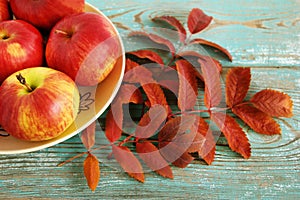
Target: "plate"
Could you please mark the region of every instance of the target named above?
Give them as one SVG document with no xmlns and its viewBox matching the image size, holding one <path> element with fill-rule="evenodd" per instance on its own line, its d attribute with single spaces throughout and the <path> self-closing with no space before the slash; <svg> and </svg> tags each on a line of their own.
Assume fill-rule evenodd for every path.
<svg viewBox="0 0 300 200">
<path fill-rule="evenodd" d="M 0 154 L 15 154 L 31 152 L 36 151 L 55 145 L 64 141 L 74 136 L 79 133 L 83 130 L 100 116 L 108 107 L 116 95 L 119 89 L 124 75 L 125 65 L 125 53 L 123 44 L 120 36 L 117 30 L 110 20 L 100 11 L 96 8 L 90 4 L 86 3 L 85 6 L 85 12 L 93 12 L 104 16 L 114 28 L 118 36 L 122 49 L 122 54 L 119 58 L 114 67 L 112 71 L 107 77 L 106 79 L 96 86 L 92 87 L 79 87 L 80 95 L 81 96 L 79 113 L 76 119 L 72 125 L 63 133 L 59 136 L 53 139 L 45 141 L 39 142 L 32 142 L 20 140 L 8 135 L 4 130 L 0 130 Z"/>
</svg>

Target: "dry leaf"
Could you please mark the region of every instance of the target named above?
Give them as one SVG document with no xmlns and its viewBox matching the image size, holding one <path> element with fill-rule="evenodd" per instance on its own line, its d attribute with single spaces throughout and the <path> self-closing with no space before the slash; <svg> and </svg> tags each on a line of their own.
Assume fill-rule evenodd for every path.
<svg viewBox="0 0 300 200">
<path fill-rule="evenodd" d="M 122 108 L 118 109 L 114 109 L 114 114 L 111 108 L 106 115 L 105 128 L 105 134 L 107 139 L 112 143 L 116 141 L 121 138 L 122 132 L 122 127 L 123 119 Z M 118 122 L 115 121 L 118 120 Z"/>
<path fill-rule="evenodd" d="M 249 89 L 251 78 L 251 73 L 250 68 L 246 68 L 236 67 L 238 68 L 233 68 L 227 73 L 226 82 L 226 104 L 231 108 L 238 104 L 242 102 L 246 96 Z"/>
<path fill-rule="evenodd" d="M 84 174 L 86 178 L 87 182 L 87 183 L 89 187 L 92 191 L 95 191 L 98 185 L 100 178 L 100 170 L 99 163 L 97 159 L 93 154 L 89 153 L 84 162 L 83 166 L 84 170 Z"/>
<path fill-rule="evenodd" d="M 195 51 L 182 51 L 177 54 L 177 56 L 186 60 L 193 64 L 195 69 L 195 73 L 199 73 L 197 69 L 196 68 L 200 67 L 200 63 L 198 61 L 199 66 L 198 64 L 197 66 L 197 62 L 195 62 L 193 62 L 194 58 L 197 61 L 200 59 L 204 62 L 205 62 L 207 66 L 211 66 L 214 65 L 217 67 L 219 72 L 222 72 L 222 64 L 217 60 L 209 56 L 203 55 Z M 202 75 L 200 76 L 197 74 L 196 74 L 199 79 L 203 80 Z"/>
<path fill-rule="evenodd" d="M 91 123 L 87 128 L 83 130 L 80 136 L 82 142 L 86 149 L 89 150 L 94 146 L 95 142 L 96 125 L 96 121 L 95 121 Z"/>
<path fill-rule="evenodd" d="M 141 182 L 144 182 L 144 176 L 143 169 L 139 161 L 130 150 L 130 149 L 124 146 L 118 146 L 112 145 L 112 152 L 116 160 L 127 174 L 137 180 Z"/>
<path fill-rule="evenodd" d="M 245 158 L 249 158 L 251 155 L 251 150 L 249 142 L 247 137 L 244 131 L 243 130 L 235 120 L 235 119 L 228 115 L 223 113 L 211 113 L 211 118 L 216 124 L 223 133 L 225 136 L 228 142 L 230 148 L 234 151 L 240 154 Z"/>
<path fill-rule="evenodd" d="M 163 60 L 160 55 L 153 51 L 149 50 L 140 50 L 136 51 L 128 52 L 128 54 L 131 54 L 137 57 L 144 59 L 148 59 L 153 62 L 157 63 L 163 66 L 164 66 L 164 64 Z"/>
<path fill-rule="evenodd" d="M 141 36 L 145 37 L 158 44 L 164 45 L 164 46 L 168 47 L 168 51 L 172 54 L 173 57 L 174 55 L 176 51 L 176 50 L 172 42 L 169 40 L 158 35 L 150 33 L 148 33 L 140 31 L 134 31 L 132 32 L 127 36 L 131 37 L 136 36 Z"/>
<path fill-rule="evenodd" d="M 157 147 L 156 146 L 149 142 L 138 142 L 136 145 L 136 150 L 141 159 L 143 160 L 150 169 L 154 171 L 158 174 L 164 177 L 168 178 L 173 179 L 173 174 L 171 168 L 167 162 L 161 155 Z"/>
<path fill-rule="evenodd" d="M 216 66 L 214 65 L 208 65 L 211 64 L 200 59 L 198 59 L 198 61 L 201 65 L 201 67 L 205 84 L 205 93 L 204 102 L 207 108 L 211 109 L 209 108 L 215 107 L 219 105 L 222 99 L 222 91 L 221 87 L 220 74 Z"/>
<path fill-rule="evenodd" d="M 211 22 L 213 18 L 212 17 L 205 14 L 201 9 L 197 8 L 193 8 L 189 14 L 188 19 L 188 25 L 189 31 L 193 34 L 197 33 L 201 31 L 207 27 Z"/>
<path fill-rule="evenodd" d="M 292 111 L 293 109 L 293 103 L 291 99 L 287 94 L 277 91 L 269 89 L 265 89 L 257 93 L 252 97 L 250 101 L 252 102 L 255 107 L 271 116 L 276 117 L 292 117 L 293 115 Z"/>
<path fill-rule="evenodd" d="M 181 22 L 176 18 L 172 16 L 159 16 L 161 17 L 156 17 L 151 20 L 156 21 L 163 21 L 167 23 L 173 27 L 178 31 L 180 41 L 183 43 L 185 43 L 186 37 L 186 31 Z"/>
<path fill-rule="evenodd" d="M 198 152 L 199 156 L 208 164 L 210 165 L 213 161 L 215 156 L 215 152 L 216 148 L 215 149 L 216 143 L 213 134 L 209 127 L 209 124 L 202 118 L 198 116 L 197 117 L 197 122 L 196 120 L 197 129 L 198 137 L 199 138 L 198 142 L 201 142 L 201 146 L 195 151 L 193 152 Z"/>
<path fill-rule="evenodd" d="M 194 139 L 197 133 L 191 131 L 196 118 L 194 115 L 185 115 L 187 116 L 182 116 L 170 119 L 164 126 L 158 134 L 159 148 L 161 155 L 169 162 L 178 167 L 184 168 L 194 159 L 188 152 L 189 147 L 193 144 Z"/>
<path fill-rule="evenodd" d="M 200 38 L 196 38 L 191 41 L 190 40 L 190 44 L 198 44 L 208 46 L 216 49 L 225 54 L 230 61 L 232 61 L 232 56 L 228 50 L 221 46 L 213 42 L 205 40 L 205 39 Z"/>
<path fill-rule="evenodd" d="M 138 66 L 139 66 L 141 65 L 136 62 L 132 61 L 132 60 L 127 58 L 126 60 L 125 69 L 125 74 L 132 69 Z"/>
<path fill-rule="evenodd" d="M 280 134 L 281 130 L 279 125 L 272 117 L 265 113 L 250 105 L 244 104 L 243 105 L 239 105 L 234 107 L 232 110 L 234 114 L 235 114 L 241 119 L 250 127 L 255 131 L 258 133 L 269 135 Z"/>
<path fill-rule="evenodd" d="M 178 104 L 179 107 L 182 112 L 184 111 L 191 110 L 193 109 L 196 103 L 198 94 L 198 87 L 196 77 L 194 72 L 193 67 L 188 61 L 184 60 L 179 60 L 177 61 L 176 62 L 176 67 L 178 72 L 179 80 Z"/>
<path fill-rule="evenodd" d="M 154 135 L 159 129 L 163 123 L 167 118 L 168 114 L 167 109 L 160 105 L 156 105 L 152 107 L 150 107 L 150 108 L 143 116 L 140 120 L 136 129 L 135 133 L 135 137 L 142 138 L 148 138 Z"/>
</svg>

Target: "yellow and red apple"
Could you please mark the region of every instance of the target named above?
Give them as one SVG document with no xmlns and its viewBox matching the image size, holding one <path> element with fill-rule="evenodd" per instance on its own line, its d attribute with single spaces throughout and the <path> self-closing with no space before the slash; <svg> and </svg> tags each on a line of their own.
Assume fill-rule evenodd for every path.
<svg viewBox="0 0 300 200">
<path fill-rule="evenodd" d="M 12 14 L 10 10 L 9 3 L 9 1 L 7 0 L 0 0 L 0 22 L 3 21 L 7 20 L 12 19 Z"/>
<path fill-rule="evenodd" d="M 65 131 L 74 121 L 77 116 L 79 106 L 80 96 L 76 84 L 70 77 L 63 73 L 47 67 L 33 67 L 31 68 L 27 68 L 14 73 L 7 78 L 0 87 L 0 124 L 8 133 L 15 137 L 23 140 L 36 141 L 41 141 L 55 138 Z"/>
<path fill-rule="evenodd" d="M 102 15 L 86 12 L 84 13 L 74 14 L 66 17 L 59 21 L 52 29 L 46 46 L 46 59 L 48 66 L 63 72 L 70 76 L 78 85 L 89 86 L 96 85 L 106 78 L 107 76 L 112 70 L 117 60 L 122 54 L 120 41 L 114 28 L 107 18 Z"/>
<path fill-rule="evenodd" d="M 0 78 L 0 84 L 11 74 L 19 70 L 30 67 L 39 66 L 43 64 L 44 56 L 44 51 L 43 38 L 41 34 L 35 27 L 28 23 L 24 21 L 20 20 L 8 20 L 6 21 L 0 22 Z"/>
<path fill-rule="evenodd" d="M 85 0 L 10 0 L 10 5 L 16 19 L 21 19 L 26 21 L 43 30 L 49 30 L 62 18 L 70 14 L 79 13 L 84 11 L 85 4 Z"/>
</svg>

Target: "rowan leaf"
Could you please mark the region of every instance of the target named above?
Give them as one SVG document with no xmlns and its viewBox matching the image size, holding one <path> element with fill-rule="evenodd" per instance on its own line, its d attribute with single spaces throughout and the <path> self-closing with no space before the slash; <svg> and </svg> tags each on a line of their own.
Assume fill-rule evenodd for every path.
<svg viewBox="0 0 300 200">
<path fill-rule="evenodd" d="M 125 69 L 125 74 L 132 69 L 138 66 L 140 66 L 140 64 L 138 64 L 138 63 L 131 60 L 132 59 L 127 58 L 126 60 Z"/>
<path fill-rule="evenodd" d="M 196 133 L 191 130 L 195 121 L 195 116 L 191 115 L 182 116 L 170 119 L 164 126 L 158 134 L 159 148 L 161 155 L 169 162 L 178 167 L 183 168 L 187 166 L 194 159 L 188 152 L 189 147 L 191 146 L 195 137 Z"/>
<path fill-rule="evenodd" d="M 268 135 L 281 134 L 281 129 L 278 123 L 269 115 L 250 105 L 244 104 L 240 105 L 236 105 L 232 110 L 234 114 L 235 114 L 241 119 L 251 128 L 258 133 L 264 134 Z"/>
<path fill-rule="evenodd" d="M 163 123 L 166 119 L 168 115 L 166 108 L 160 105 L 153 105 L 155 106 L 151 107 L 150 108 L 143 116 L 140 120 L 137 127 L 135 132 L 135 136 L 139 138 L 148 138 L 154 135 L 159 129 Z"/>
<path fill-rule="evenodd" d="M 233 118 L 227 114 L 223 113 L 211 113 L 211 118 L 223 133 L 227 140 L 230 148 L 234 151 L 240 154 L 245 158 L 249 158 L 251 155 L 251 149 L 250 144 L 247 137 L 245 133 L 238 123 L 236 122 L 234 118 Z"/>
<path fill-rule="evenodd" d="M 143 59 L 147 59 L 151 61 L 159 64 L 163 66 L 164 66 L 164 64 L 163 60 L 160 55 L 153 51 L 149 50 L 145 50 L 141 49 L 143 50 L 131 51 L 133 52 L 129 52 L 127 53 Z"/>
<path fill-rule="evenodd" d="M 150 101 L 151 107 L 158 104 L 159 105 L 166 106 L 168 108 L 168 112 L 170 112 L 171 111 L 167 101 L 164 93 L 162 89 L 159 84 L 158 84 L 154 82 L 153 83 L 143 84 L 142 87 L 147 96 L 148 100 Z"/>
<path fill-rule="evenodd" d="M 122 107 L 118 108 L 120 109 L 114 109 L 114 113 L 110 108 L 106 116 L 105 125 L 105 134 L 107 139 L 112 143 L 116 141 L 121 138 L 122 132 L 123 114 Z"/>
<path fill-rule="evenodd" d="M 143 83 L 156 82 L 153 80 L 152 73 L 152 72 L 143 66 L 139 65 L 135 65 L 138 64 L 133 61 L 130 61 L 128 58 L 131 67 L 129 69 L 125 74 L 123 80 L 123 82 L 128 83 Z"/>
<path fill-rule="evenodd" d="M 191 33 L 194 34 L 199 32 L 206 28 L 211 22 L 213 18 L 212 17 L 205 14 L 201 9 L 197 8 L 193 8 L 189 14 L 188 19 L 188 28 Z"/>
<path fill-rule="evenodd" d="M 208 164 L 210 165 L 213 161 L 215 156 L 215 152 L 216 148 L 215 149 L 216 143 L 213 134 L 209 127 L 209 125 L 204 119 L 199 116 L 197 116 L 197 119 L 195 124 L 197 129 L 197 135 L 195 138 L 194 143 L 197 142 L 196 144 L 200 144 L 200 147 L 199 145 L 190 152 L 198 152 L 199 156 Z"/>
<path fill-rule="evenodd" d="M 227 56 L 227 57 L 231 62 L 232 60 L 232 56 L 229 51 L 225 48 L 213 42 L 200 38 L 196 38 L 192 40 L 188 43 L 191 44 L 197 44 L 206 46 L 211 47 L 218 50 Z"/>
<path fill-rule="evenodd" d="M 93 122 L 86 128 L 82 131 L 80 137 L 83 144 L 87 150 L 89 150 L 94 146 L 95 142 L 96 125 L 96 121 Z"/>
<path fill-rule="evenodd" d="M 167 23 L 173 27 L 178 31 L 180 41 L 183 43 L 185 43 L 186 37 L 186 31 L 184 27 L 180 21 L 176 18 L 172 16 L 158 16 L 160 17 L 156 17 L 151 20 L 156 21 L 162 21 Z"/>
<path fill-rule="evenodd" d="M 174 56 L 176 50 L 172 42 L 169 40 L 158 35 L 152 33 L 148 33 L 140 31 L 134 31 L 128 34 L 129 37 L 138 36 L 142 37 L 141 36 L 145 37 L 149 39 L 153 42 L 157 44 L 163 45 L 167 47 L 169 52 Z"/>
<path fill-rule="evenodd" d="M 183 153 L 179 158 L 172 162 L 173 165 L 180 168 L 186 168 L 194 159 L 195 158 L 191 155 L 187 152 L 187 151 Z"/>
<path fill-rule="evenodd" d="M 117 103 L 124 104 L 132 103 L 136 104 L 140 104 L 144 102 L 141 91 L 134 85 L 132 84 L 122 84 L 116 97 L 113 103 L 113 104 L 119 102 Z"/>
<path fill-rule="evenodd" d="M 195 58 L 196 60 L 200 59 L 204 61 L 206 64 L 206 65 L 210 66 L 215 65 L 218 69 L 219 72 L 222 72 L 222 64 L 217 60 L 209 56 L 203 55 L 195 51 L 182 51 L 177 54 L 177 56 L 189 61 L 190 63 Z M 196 65 L 197 63 L 194 64 L 194 61 L 193 64 L 196 66 L 193 67 L 199 67 L 197 66 Z M 195 73 L 199 73 L 198 70 L 194 70 L 198 72 Z M 201 78 L 200 78 L 201 80 L 203 79 Z M 198 75 L 197 76 L 198 78 Z"/>
<path fill-rule="evenodd" d="M 98 185 L 100 178 L 100 169 L 98 160 L 93 154 L 89 153 L 88 154 L 88 155 L 84 161 L 83 166 L 84 170 L 84 174 L 88 185 L 91 190 L 94 191 L 95 191 Z"/>
<path fill-rule="evenodd" d="M 166 160 L 163 158 L 158 149 L 155 145 L 149 142 L 138 142 L 136 145 L 136 150 L 139 156 L 146 164 L 150 169 L 154 171 L 158 174 L 164 177 L 168 178 L 173 179 L 173 174 L 171 168 Z"/>
<path fill-rule="evenodd" d="M 235 67 L 237 68 L 233 68 L 227 73 L 226 82 L 226 104 L 231 108 L 238 104 L 242 102 L 246 96 L 249 89 L 251 78 L 251 73 L 250 68 L 249 68 Z"/>
<path fill-rule="evenodd" d="M 185 111 L 193 109 L 196 103 L 198 94 L 198 87 L 196 77 L 194 73 L 193 67 L 188 61 L 184 60 L 179 60 L 177 61 L 176 62 L 176 67 L 178 72 L 179 80 L 178 105 L 181 111 Z"/>
<path fill-rule="evenodd" d="M 116 160 L 127 174 L 131 177 L 141 182 L 145 182 L 143 181 L 145 180 L 142 166 L 140 162 L 130 150 L 129 148 L 124 146 L 120 146 L 112 145 L 112 152 Z"/>
<path fill-rule="evenodd" d="M 205 84 L 205 93 L 204 102 L 207 108 L 211 109 L 209 108 L 215 107 L 219 105 L 222 99 L 222 91 L 221 87 L 220 74 L 216 66 L 212 64 L 209 62 L 198 59 L 198 61 L 201 65 L 201 69 L 202 71 Z"/>
<path fill-rule="evenodd" d="M 250 101 L 252 102 L 255 107 L 271 116 L 276 117 L 292 117 L 293 115 L 293 111 L 292 113 L 293 107 L 293 103 L 291 99 L 291 97 L 284 93 L 274 90 L 269 89 L 265 89 L 257 93 L 252 97 Z"/>
</svg>

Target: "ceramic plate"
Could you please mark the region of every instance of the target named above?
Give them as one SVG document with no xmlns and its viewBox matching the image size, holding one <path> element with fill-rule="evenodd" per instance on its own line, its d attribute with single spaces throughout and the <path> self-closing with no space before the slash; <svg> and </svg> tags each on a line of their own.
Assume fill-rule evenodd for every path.
<svg viewBox="0 0 300 200">
<path fill-rule="evenodd" d="M 118 35 L 122 49 L 122 54 L 118 60 L 113 70 L 105 80 L 96 86 L 92 87 L 79 87 L 81 99 L 80 104 L 80 110 L 78 116 L 75 121 L 64 133 L 57 137 L 51 140 L 40 142 L 32 142 L 24 141 L 20 140 L 8 135 L 4 130 L 0 130 L 0 154 L 13 154 L 31 152 L 39 150 L 55 145 L 68 139 L 79 133 L 83 130 L 100 116 L 107 108 L 112 101 L 116 94 L 121 84 L 123 78 L 125 66 L 125 56 L 123 44 L 119 35 Z M 91 5 L 86 3 L 85 10 L 88 12 L 93 12 L 103 16 L 115 27 L 109 19 L 100 11 Z M 118 33 L 116 29 L 114 30 Z"/>
</svg>

